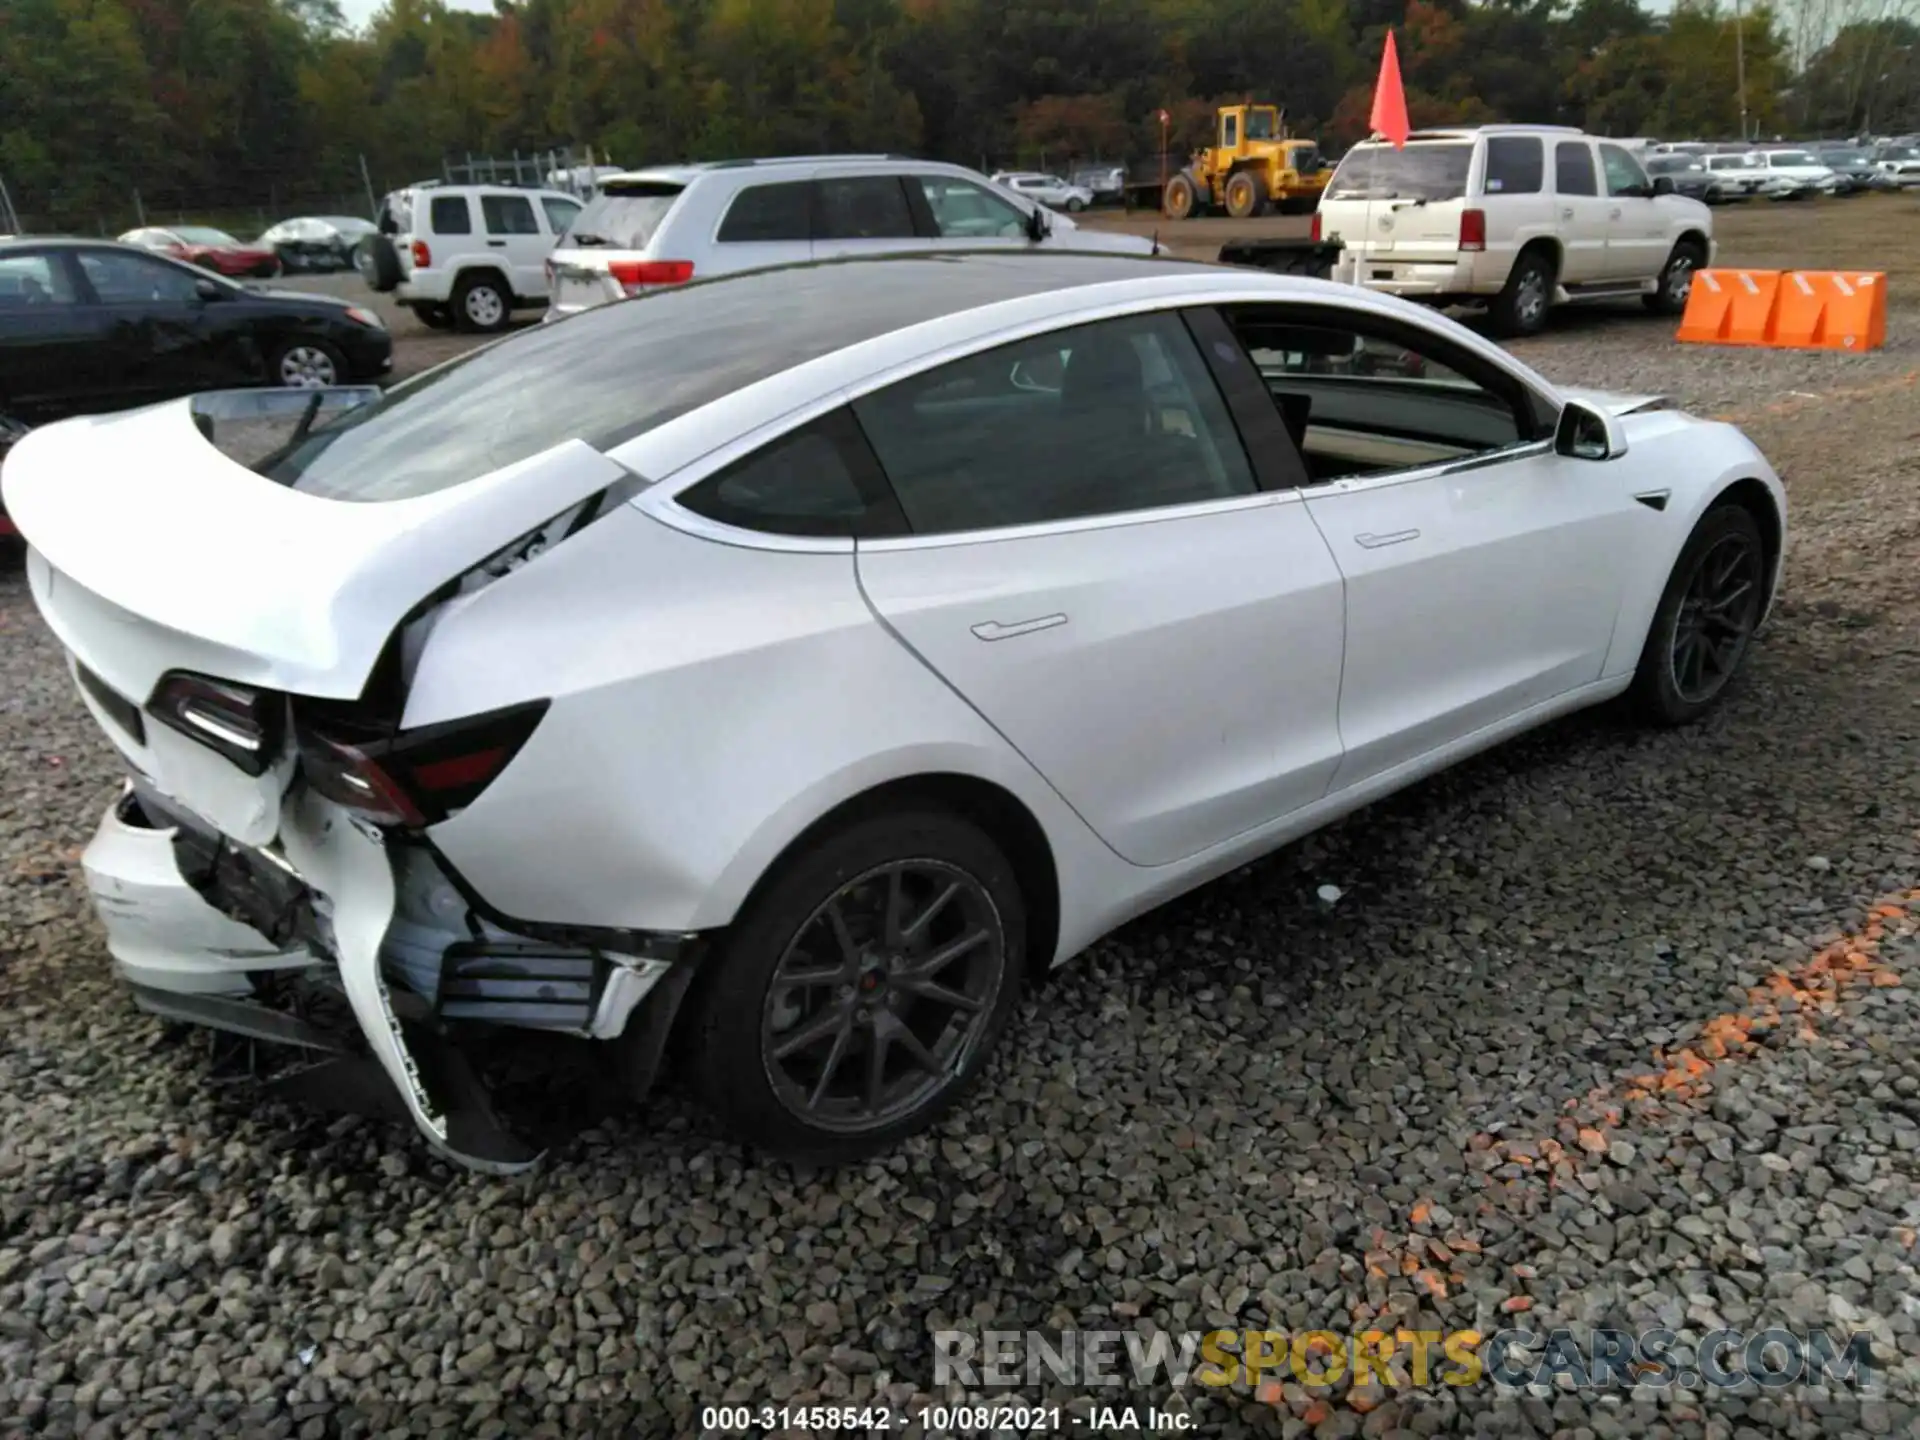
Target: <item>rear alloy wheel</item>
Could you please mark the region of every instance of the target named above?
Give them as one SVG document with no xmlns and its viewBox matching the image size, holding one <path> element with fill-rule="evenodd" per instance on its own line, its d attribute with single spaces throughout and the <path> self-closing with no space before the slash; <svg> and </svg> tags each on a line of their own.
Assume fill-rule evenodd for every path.
<svg viewBox="0 0 1920 1440">
<path fill-rule="evenodd" d="M 1066 203 L 1065 208 L 1071 213 L 1080 213 L 1086 209 L 1086 203 L 1077 197 L 1070 197 Z"/>
<path fill-rule="evenodd" d="M 1698 243 L 1682 240 L 1674 248 L 1659 278 L 1659 289 L 1654 293 L 1643 297 L 1643 304 L 1653 313 L 1670 316 L 1684 315 L 1694 276 L 1707 258 Z"/>
<path fill-rule="evenodd" d="M 482 332 L 495 332 L 506 328 L 511 312 L 510 297 L 503 282 L 491 274 L 462 280 L 453 298 L 453 311 L 461 328 Z"/>
<path fill-rule="evenodd" d="M 875 818 L 852 825 L 791 862 L 751 901 L 715 955 L 696 1002 L 693 1058 L 703 1095 L 733 1133 L 780 1156 L 828 1163 L 858 1159 L 926 1126 L 955 1101 L 979 1070 L 1013 1011 L 1025 962 L 1023 902 L 1011 867 L 995 845 L 972 824 L 942 812 L 923 812 Z"/>
<path fill-rule="evenodd" d="M 1633 684 L 1632 697 L 1642 715 L 1653 723 L 1670 726 L 1690 723 L 1717 704 L 1745 657 L 1764 610 L 1766 586 L 1765 549 L 1757 522 L 1745 507 L 1727 502 L 1709 510 L 1696 527 L 1677 560 L 1654 617 Z"/>
<path fill-rule="evenodd" d="M 278 352 L 272 365 L 272 374 L 276 385 L 297 388 L 325 388 L 340 384 L 345 374 L 344 360 L 329 343 L 311 338 L 302 338 L 289 343 Z"/>
<path fill-rule="evenodd" d="M 1554 283 L 1553 268 L 1538 250 L 1524 252 L 1517 258 L 1505 286 L 1490 305 L 1490 318 L 1496 333 L 1502 336 L 1527 336 L 1539 333 L 1545 327 Z"/>
</svg>

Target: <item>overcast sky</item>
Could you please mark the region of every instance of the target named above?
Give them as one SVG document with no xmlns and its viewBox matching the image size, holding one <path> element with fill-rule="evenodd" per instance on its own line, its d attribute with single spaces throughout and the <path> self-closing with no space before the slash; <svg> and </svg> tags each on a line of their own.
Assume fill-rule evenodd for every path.
<svg viewBox="0 0 1920 1440">
<path fill-rule="evenodd" d="M 341 8 L 349 24 L 357 28 L 362 25 L 384 4 L 386 0 L 340 0 Z M 492 12 L 492 0 L 446 0 L 450 8 L 482 12 Z"/>
</svg>

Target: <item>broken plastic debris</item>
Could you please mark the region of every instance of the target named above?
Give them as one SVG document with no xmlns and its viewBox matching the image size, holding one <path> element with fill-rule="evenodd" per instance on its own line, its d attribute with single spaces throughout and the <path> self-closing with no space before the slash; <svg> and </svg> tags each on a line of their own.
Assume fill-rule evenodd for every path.
<svg viewBox="0 0 1920 1440">
<path fill-rule="evenodd" d="M 1340 887 L 1330 884 L 1324 884 L 1317 888 L 1317 896 L 1321 901 L 1330 905 L 1339 901 L 1344 893 Z"/>
<path fill-rule="evenodd" d="M 298 1360 L 303 1367 L 310 1366 L 317 1355 L 317 1345 L 309 1344 L 301 1348 L 297 1353 Z"/>
</svg>

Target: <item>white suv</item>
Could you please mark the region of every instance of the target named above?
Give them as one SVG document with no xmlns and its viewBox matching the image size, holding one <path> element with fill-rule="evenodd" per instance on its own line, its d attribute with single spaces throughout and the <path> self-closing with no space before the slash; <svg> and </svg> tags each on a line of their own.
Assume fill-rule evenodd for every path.
<svg viewBox="0 0 1920 1440">
<path fill-rule="evenodd" d="M 959 166 L 883 156 L 829 156 L 768 159 L 652 168 L 608 178 L 551 257 L 551 320 L 656 287 L 738 271 L 831 258 L 946 249 L 1047 248 L 1152 254 L 1160 247 L 1147 238 L 1088 230 Z"/>
<path fill-rule="evenodd" d="M 1714 257 L 1712 216 L 1706 205 L 1675 195 L 1670 178 L 1651 178 L 1627 148 L 1568 127 L 1501 125 L 1414 132 L 1403 150 L 1372 141 L 1356 147 L 1341 161 L 1314 218 L 1316 238 L 1341 241 L 1348 275 L 1367 287 L 1436 304 L 1485 305 L 1496 330 L 1507 335 L 1537 333 L 1555 304 L 1639 296 L 1655 312 L 1678 315 L 1685 307 L 1693 273 Z"/>
<path fill-rule="evenodd" d="M 488 185 L 419 185 L 388 195 L 376 220 L 380 234 L 363 243 L 355 260 L 369 284 L 411 308 L 424 323 L 440 328 L 455 325 L 476 331 L 499 331 L 509 323 L 513 309 L 544 305 L 549 300 L 547 260 L 555 245 L 582 210 L 582 201 L 564 192 Z"/>
</svg>

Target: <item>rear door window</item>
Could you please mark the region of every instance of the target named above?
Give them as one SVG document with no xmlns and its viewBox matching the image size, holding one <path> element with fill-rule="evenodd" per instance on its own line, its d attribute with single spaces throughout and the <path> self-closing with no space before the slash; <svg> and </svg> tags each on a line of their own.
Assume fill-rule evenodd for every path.
<svg viewBox="0 0 1920 1440">
<path fill-rule="evenodd" d="M 723 243 L 807 241 L 811 235 L 812 184 L 808 180 L 749 186 L 740 192 L 730 205 L 716 238 Z"/>
<path fill-rule="evenodd" d="M 1486 163 L 1483 192 L 1487 194 L 1536 194 L 1542 190 L 1544 181 L 1544 153 L 1542 141 L 1535 136 L 1495 136 L 1488 139 L 1486 147 Z"/>
<path fill-rule="evenodd" d="M 1437 202 L 1464 197 L 1473 145 L 1467 141 L 1410 142 L 1402 151 L 1383 145 L 1368 144 L 1355 147 L 1343 160 L 1328 187 L 1327 199 L 1410 199 Z"/>
<path fill-rule="evenodd" d="M 488 234 L 511 236 L 538 235 L 541 231 L 531 202 L 527 197 L 518 195 L 485 195 L 480 197 L 483 220 Z"/>
<path fill-rule="evenodd" d="M 462 235 L 472 233 L 471 211 L 466 196 L 437 196 L 432 199 L 430 207 L 430 220 L 431 232 L 438 235 Z"/>
<path fill-rule="evenodd" d="M 915 231 L 912 214 L 899 176 L 851 176 L 828 178 L 817 182 L 818 221 L 815 239 L 876 239 L 913 238 Z"/>
<path fill-rule="evenodd" d="M 576 218 L 567 239 L 570 246 L 644 250 L 685 188 L 678 182 L 650 180 L 609 180 Z"/>
<path fill-rule="evenodd" d="M 1555 148 L 1555 189 L 1559 195 L 1596 196 L 1599 192 L 1591 145 L 1584 141 L 1559 141 Z"/>
</svg>

